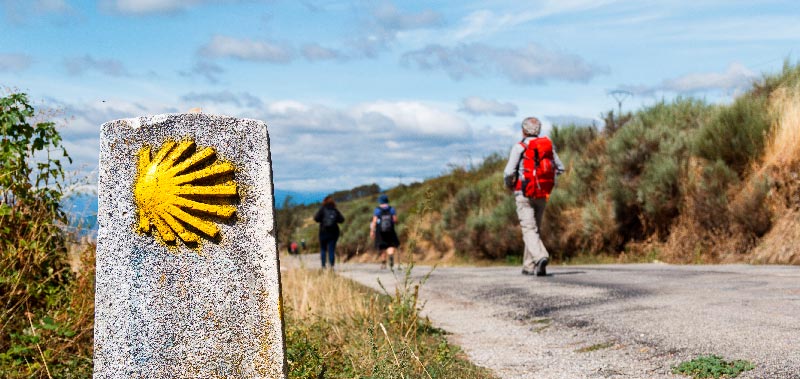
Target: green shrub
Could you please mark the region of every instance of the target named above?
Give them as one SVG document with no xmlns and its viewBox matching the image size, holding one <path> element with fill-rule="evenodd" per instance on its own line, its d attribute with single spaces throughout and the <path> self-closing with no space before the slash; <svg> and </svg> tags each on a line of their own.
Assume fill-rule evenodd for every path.
<svg viewBox="0 0 800 379">
<path fill-rule="evenodd" d="M 593 141 L 598 138 L 599 134 L 596 127 L 592 126 L 578 126 L 573 124 L 565 126 L 553 126 L 550 134 L 550 138 L 555 146 L 558 153 L 565 152 L 579 152 L 583 150 Z"/>
<path fill-rule="evenodd" d="M 765 137 L 769 130 L 772 120 L 769 114 L 767 96 L 756 96 L 749 93 L 736 99 L 731 106 L 721 107 L 713 119 L 701 128 L 695 137 L 693 145 L 694 154 L 710 161 L 720 160 L 724 162 L 741 176 L 753 160 L 761 156 L 765 142 Z"/>
<path fill-rule="evenodd" d="M 678 180 L 690 157 L 689 144 L 693 133 L 707 123 L 711 113 L 712 107 L 699 100 L 680 98 L 671 103 L 662 102 L 638 112 L 633 120 L 617 131 L 607 144 L 608 164 L 605 187 L 609 189 L 620 231 L 624 232 L 623 239 L 640 239 L 657 232 L 663 237 L 680 209 L 680 184 Z"/>
<path fill-rule="evenodd" d="M 38 117 L 25 94 L 12 94 L 0 99 L 0 301 L 6 305 L 0 317 L 0 376 L 6 378 L 88 376 L 91 371 L 91 336 L 93 305 L 93 270 L 78 276 L 73 275 L 66 260 L 67 250 L 67 237 L 60 227 L 67 220 L 58 203 L 62 195 L 60 183 L 63 178 L 61 158 L 70 159 L 61 144 L 61 137 L 52 122 L 31 122 Z M 93 253 L 93 249 L 88 246 L 83 255 Z"/>
<path fill-rule="evenodd" d="M 595 252 L 610 251 L 616 250 L 619 246 L 619 233 L 616 227 L 617 224 L 614 219 L 613 207 L 611 202 L 605 193 L 600 193 L 582 208 L 581 221 L 583 235 L 583 239 L 579 242 L 570 256 L 574 256 L 577 253 L 587 251 Z"/>
<path fill-rule="evenodd" d="M 697 164 L 702 164 L 698 173 L 689 175 L 685 189 L 687 203 L 684 210 L 686 215 L 706 230 L 720 230 L 728 227 L 729 220 L 728 213 L 728 189 L 737 187 L 739 183 L 738 175 L 722 161 L 720 160 L 710 163 L 702 161 Z"/>
</svg>

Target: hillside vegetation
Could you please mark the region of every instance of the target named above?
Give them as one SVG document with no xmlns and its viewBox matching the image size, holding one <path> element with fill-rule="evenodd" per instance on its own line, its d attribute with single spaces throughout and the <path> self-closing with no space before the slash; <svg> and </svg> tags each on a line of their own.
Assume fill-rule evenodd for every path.
<svg viewBox="0 0 800 379">
<path fill-rule="evenodd" d="M 564 125 L 554 127 L 550 135 L 567 169 L 551 197 L 543 220 L 543 239 L 552 256 L 561 261 L 598 256 L 619 261 L 659 260 L 677 263 L 730 262 L 779 263 L 800 264 L 800 180 L 800 65 L 786 63 L 780 73 L 765 76 L 730 104 L 716 105 L 694 98 L 680 98 L 659 102 L 627 115 L 606 114 L 606 127 L 600 130 L 592 126 Z M 511 260 L 521 255 L 523 249 L 513 198 L 502 186 L 502 171 L 507 158 L 504 152 L 487 157 L 477 168 L 453 168 L 449 173 L 423 182 L 399 186 L 385 191 L 400 214 L 399 229 L 405 252 L 412 252 L 419 259 Z M 371 255 L 368 227 L 379 190 L 376 185 L 359 187 L 360 197 L 334 194 L 346 219 L 337 250 L 343 259 Z M 315 252 L 318 227 L 311 218 L 318 205 L 292 206 L 287 202 L 278 214 L 279 241 L 306 240 Z"/>
</svg>

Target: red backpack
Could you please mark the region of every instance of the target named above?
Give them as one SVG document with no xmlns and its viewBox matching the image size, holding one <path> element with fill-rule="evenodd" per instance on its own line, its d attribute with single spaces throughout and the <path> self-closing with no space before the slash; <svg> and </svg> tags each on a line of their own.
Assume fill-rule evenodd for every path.
<svg viewBox="0 0 800 379">
<path fill-rule="evenodd" d="M 554 186 L 556 173 L 552 143 L 546 136 L 530 139 L 526 147 L 524 140 L 520 143 L 525 149 L 521 155 L 521 162 L 523 169 L 523 174 L 520 189 L 526 197 L 538 199 L 541 198 L 548 198 Z"/>
</svg>

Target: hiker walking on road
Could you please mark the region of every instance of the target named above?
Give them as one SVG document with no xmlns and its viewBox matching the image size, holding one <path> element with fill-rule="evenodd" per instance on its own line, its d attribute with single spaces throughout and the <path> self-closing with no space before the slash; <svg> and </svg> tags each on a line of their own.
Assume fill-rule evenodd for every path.
<svg viewBox="0 0 800 379">
<path fill-rule="evenodd" d="M 546 267 L 549 262 L 549 255 L 540 237 L 541 223 L 547 200 L 555 184 L 555 177 L 565 171 L 552 143 L 547 136 L 539 137 L 541 129 L 541 123 L 536 117 L 528 117 L 521 123 L 523 139 L 512 147 L 507 165 L 504 170 L 504 183 L 506 187 L 513 190 L 525 248 L 524 252 L 522 274 L 527 275 L 546 276 Z"/>
<path fill-rule="evenodd" d="M 395 228 L 398 219 L 396 210 L 389 205 L 389 200 L 387 195 L 383 194 L 379 196 L 379 206 L 374 210 L 372 221 L 370 225 L 370 237 L 375 240 L 376 249 L 380 252 L 381 268 L 386 268 L 386 260 L 388 254 L 389 268 L 392 269 L 394 264 L 394 256 L 400 244 Z"/>
<path fill-rule="evenodd" d="M 340 234 L 340 230 L 338 224 L 345 221 L 344 217 L 336 207 L 333 197 L 329 195 L 324 198 L 321 208 L 315 213 L 314 220 L 320 224 L 319 233 L 319 237 L 321 256 L 321 263 L 323 270 L 326 266 L 326 251 L 330 268 L 333 269 L 335 261 L 335 247 Z"/>
</svg>

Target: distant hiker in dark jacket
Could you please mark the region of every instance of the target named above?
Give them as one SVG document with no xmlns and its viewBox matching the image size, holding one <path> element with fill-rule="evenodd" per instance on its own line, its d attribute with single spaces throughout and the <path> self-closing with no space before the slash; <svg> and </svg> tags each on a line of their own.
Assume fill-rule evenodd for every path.
<svg viewBox="0 0 800 379">
<path fill-rule="evenodd" d="M 315 213 L 314 220 L 320 224 L 319 235 L 321 254 L 321 260 L 322 268 L 326 268 L 326 251 L 330 268 L 334 268 L 335 258 L 335 247 L 340 234 L 340 230 L 338 224 L 345 221 L 344 217 L 336 207 L 335 202 L 331 196 L 326 196 L 323 201 L 321 208 Z"/>
<path fill-rule="evenodd" d="M 370 237 L 375 240 L 376 249 L 380 252 L 381 268 L 386 268 L 386 256 L 388 253 L 389 269 L 393 268 L 394 260 L 394 256 L 400 244 L 395 228 L 398 219 L 396 210 L 389 205 L 389 200 L 387 195 L 383 194 L 379 196 L 379 206 L 374 210 L 372 221 L 370 225 Z"/>
</svg>

